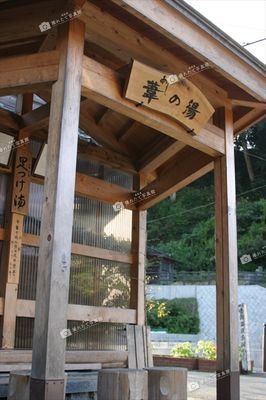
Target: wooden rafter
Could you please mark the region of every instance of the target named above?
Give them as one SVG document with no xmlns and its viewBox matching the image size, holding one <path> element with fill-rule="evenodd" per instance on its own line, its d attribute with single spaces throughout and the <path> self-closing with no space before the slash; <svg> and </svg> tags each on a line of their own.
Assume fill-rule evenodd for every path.
<svg viewBox="0 0 266 400">
<path fill-rule="evenodd" d="M 157 179 L 150 183 L 141 190 L 145 193 L 155 189 L 156 195 L 142 201 L 137 208 L 142 209 L 147 209 L 179 190 L 183 188 L 189 184 L 212 170 L 214 166 L 213 159 L 209 156 L 195 149 L 186 147 L 168 161 L 165 166 L 161 167 L 160 173 Z"/>
<path fill-rule="evenodd" d="M 137 171 L 135 166 L 132 162 L 129 157 L 125 156 L 110 149 L 100 147 L 80 141 L 78 147 L 78 158 L 85 160 L 93 160 L 103 164 L 111 167 L 115 169 L 122 170 L 131 174 L 136 174 Z"/>
<path fill-rule="evenodd" d="M 170 52 L 146 37 L 142 35 L 122 21 L 101 10 L 92 4 L 88 2 L 84 5 L 82 14 L 80 18 L 86 23 L 86 39 L 94 41 L 98 45 L 111 52 L 125 63 L 129 63 L 132 57 L 149 65 L 167 72 L 178 73 L 186 71 L 190 65 L 174 55 Z M 212 104 L 222 106 L 227 97 L 227 93 L 210 79 L 202 74 L 197 74 L 191 79 L 199 89 L 203 91 Z"/>
<path fill-rule="evenodd" d="M 232 105 L 235 106 L 240 106 L 249 108 L 253 108 L 260 109 L 266 111 L 266 103 L 250 101 L 241 100 L 237 99 L 232 99 Z"/>
<path fill-rule="evenodd" d="M 254 108 L 239 119 L 233 123 L 234 134 L 236 135 L 240 134 L 245 130 L 251 126 L 262 120 L 266 118 L 266 114 L 264 110 L 262 110 L 259 108 Z"/>
<path fill-rule="evenodd" d="M 107 148 L 98 147 L 84 142 L 79 141 L 78 152 L 83 159 L 93 159 L 115 168 L 122 169 L 130 173 L 136 173 L 136 168 L 128 156 L 121 153 L 125 153 L 124 147 L 121 147 L 116 138 L 107 131 L 100 127 L 98 125 L 92 116 L 89 115 L 90 102 L 85 100 L 81 102 L 80 127 L 93 137 L 97 142 L 104 144 Z M 33 138 L 46 141 L 47 139 L 47 131 L 49 120 L 50 108 L 50 104 L 48 103 L 22 116 L 22 123 L 25 125 L 23 131 Z"/>
<path fill-rule="evenodd" d="M 16 9 L 11 2 L 1 4 L 0 10 L 1 14 L 0 35 L 0 43 L 4 43 L 34 37 L 41 37 L 47 34 L 47 31 L 41 32 L 39 25 L 44 21 L 50 21 L 60 17 L 63 12 L 71 12 L 73 9 L 82 8 L 85 0 L 48 0 L 46 1 L 36 1 L 26 2 L 29 4 L 17 4 Z"/>
<path fill-rule="evenodd" d="M 107 130 L 104 130 L 101 126 L 97 124 L 97 122 L 91 114 L 90 110 L 91 102 L 86 100 L 81 104 L 80 117 L 80 128 L 86 132 L 90 135 L 99 143 L 106 146 L 111 149 L 118 152 L 123 154 L 128 155 L 128 151 L 126 147 L 121 145 L 113 134 L 113 133 Z"/>
<path fill-rule="evenodd" d="M 120 131 L 118 135 L 118 141 L 121 142 L 126 142 L 128 138 L 129 138 L 135 133 L 139 126 L 139 125 L 137 122 L 133 121 L 129 121 L 127 128 Z"/>
<path fill-rule="evenodd" d="M 168 138 L 163 138 L 148 152 L 138 161 L 138 169 L 140 173 L 149 173 L 154 171 L 173 156 L 185 147 L 185 144 L 179 141 L 173 141 L 165 140 Z"/>
<path fill-rule="evenodd" d="M 21 127 L 21 118 L 16 114 L 12 112 L 2 109 L 0 111 L 0 129 L 4 129 L 6 132 L 7 130 L 14 133 L 15 134 Z"/>
<path fill-rule="evenodd" d="M 220 41 L 214 38 L 213 35 L 207 34 L 200 25 L 192 24 L 187 17 L 162 0 L 148 0 L 144 1 L 134 0 L 111 0 L 146 23 L 151 27 L 165 36 L 175 43 L 184 48 L 194 55 L 207 60 L 224 76 L 260 101 L 265 101 L 266 97 L 265 92 L 265 77 L 254 68 L 248 64 Z"/>
</svg>

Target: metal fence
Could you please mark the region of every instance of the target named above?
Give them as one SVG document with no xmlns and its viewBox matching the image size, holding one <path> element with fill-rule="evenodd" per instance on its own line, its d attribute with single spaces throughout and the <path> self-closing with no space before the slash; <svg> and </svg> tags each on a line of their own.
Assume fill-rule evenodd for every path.
<svg viewBox="0 0 266 400">
<path fill-rule="evenodd" d="M 182 271 L 178 272 L 175 272 L 174 275 L 164 274 L 160 274 L 160 277 L 156 276 L 156 280 L 152 275 L 148 281 L 149 284 L 164 284 L 168 285 L 170 284 L 189 285 L 193 284 L 208 285 L 215 285 L 216 281 L 216 271 L 197 271 L 193 272 Z M 238 274 L 238 279 L 239 285 L 260 285 L 266 287 L 266 271 L 248 272 L 240 271 Z"/>
</svg>

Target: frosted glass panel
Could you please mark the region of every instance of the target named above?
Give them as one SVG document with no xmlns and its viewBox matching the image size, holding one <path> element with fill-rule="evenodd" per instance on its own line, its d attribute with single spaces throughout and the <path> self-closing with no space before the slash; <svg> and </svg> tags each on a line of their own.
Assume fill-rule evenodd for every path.
<svg viewBox="0 0 266 400">
<path fill-rule="evenodd" d="M 74 205 L 74 215 L 72 237 L 72 242 L 106 249 L 126 253 L 130 253 L 131 249 L 132 211 L 124 209 L 118 212 L 114 210 L 113 206 L 99 201 L 80 196 L 75 196 Z M 30 197 L 28 214 L 24 221 L 24 232 L 36 235 L 40 234 L 41 219 L 43 202 L 43 186 L 35 183 L 31 183 L 30 188 Z"/>
<path fill-rule="evenodd" d="M 114 307 L 129 308 L 130 292 L 130 270 L 131 266 L 128 264 L 77 255 L 72 255 L 71 261 L 69 299 L 69 303 L 84 305 Z M 22 246 L 22 251 L 20 275 L 18 291 L 18 298 L 30 300 L 35 300 L 36 295 L 37 270 L 39 249 L 27 246 Z"/>
</svg>

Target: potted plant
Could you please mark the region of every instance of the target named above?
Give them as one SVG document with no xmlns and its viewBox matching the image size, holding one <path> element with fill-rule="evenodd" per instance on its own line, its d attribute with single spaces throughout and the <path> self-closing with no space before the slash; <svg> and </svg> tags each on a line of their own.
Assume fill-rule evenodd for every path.
<svg viewBox="0 0 266 400">
<path fill-rule="evenodd" d="M 181 367 L 186 368 L 190 370 L 197 370 L 197 359 L 195 356 L 195 350 L 190 342 L 184 342 L 178 344 L 174 346 L 171 352 L 171 356 L 154 356 L 154 366 L 166 366 Z"/>
<path fill-rule="evenodd" d="M 207 372 L 215 372 L 217 368 L 216 355 L 216 347 L 214 342 L 212 341 L 206 341 L 200 340 L 197 345 L 196 349 L 196 353 L 198 357 L 198 368 L 200 371 Z"/>
</svg>

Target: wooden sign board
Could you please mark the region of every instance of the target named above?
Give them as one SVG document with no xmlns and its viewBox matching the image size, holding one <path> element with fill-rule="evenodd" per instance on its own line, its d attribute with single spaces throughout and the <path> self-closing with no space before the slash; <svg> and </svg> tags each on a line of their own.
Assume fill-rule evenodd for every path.
<svg viewBox="0 0 266 400">
<path fill-rule="evenodd" d="M 128 82 L 125 91 L 125 97 L 137 103 L 136 106 L 144 106 L 168 115 L 178 121 L 188 129 L 188 132 L 195 135 L 203 128 L 213 114 L 215 110 L 200 90 L 192 83 L 180 75 L 180 77 L 162 72 L 134 60 L 132 66 Z"/>
<path fill-rule="evenodd" d="M 19 271 L 21 255 L 22 232 L 23 230 L 23 215 L 17 214 L 13 214 L 12 218 L 11 231 L 9 251 L 8 274 L 8 283 L 18 283 L 19 277 Z"/>
<path fill-rule="evenodd" d="M 14 169 L 14 182 L 13 187 L 12 206 L 11 211 L 19 214 L 26 215 L 28 211 L 28 204 L 29 190 L 31 171 L 32 158 L 31 153 L 27 145 L 24 145 L 16 150 L 16 157 Z"/>
</svg>

